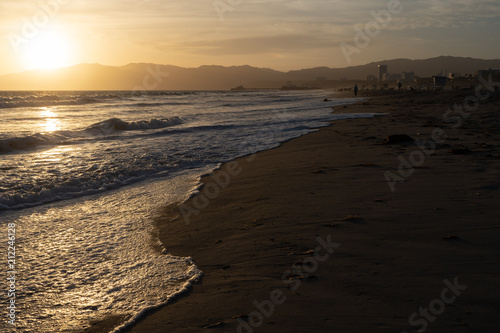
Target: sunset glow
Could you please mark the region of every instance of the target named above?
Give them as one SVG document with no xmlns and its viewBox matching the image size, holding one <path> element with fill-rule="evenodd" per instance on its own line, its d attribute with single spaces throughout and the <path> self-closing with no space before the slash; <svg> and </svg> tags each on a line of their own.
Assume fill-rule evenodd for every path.
<svg viewBox="0 0 500 333">
<path fill-rule="evenodd" d="M 71 45 L 67 38 L 63 34 L 53 30 L 40 32 L 33 40 L 28 42 L 21 52 L 26 68 L 31 69 L 53 69 L 68 66 L 72 64 L 72 54 Z"/>
<path fill-rule="evenodd" d="M 302 0 L 261 2 L 257 1 L 207 1 L 195 0 L 187 2 L 157 1 L 80 1 L 54 0 L 26 1 L 4 0 L 2 4 L 0 27 L 2 58 L 0 65 L 0 75 L 35 69 L 46 69 L 86 63 L 97 63 L 108 66 L 122 66 L 131 63 L 145 63 L 166 64 L 184 67 L 198 67 L 204 65 L 236 66 L 243 65 L 285 70 L 324 66 L 338 68 L 397 58 L 422 59 L 445 55 L 490 59 L 496 58 L 499 53 L 496 33 L 500 28 L 500 3 L 494 0 L 470 1 L 389 1 L 385 0 L 335 1 Z M 372 29 L 366 36 L 365 27 Z"/>
</svg>

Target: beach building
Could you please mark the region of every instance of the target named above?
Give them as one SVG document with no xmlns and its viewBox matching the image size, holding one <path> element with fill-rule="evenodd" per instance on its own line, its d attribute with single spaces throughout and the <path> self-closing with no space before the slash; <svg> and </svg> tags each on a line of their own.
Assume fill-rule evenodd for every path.
<svg viewBox="0 0 500 333">
<path fill-rule="evenodd" d="M 405 70 L 402 74 L 402 75 L 401 79 L 406 82 L 414 82 L 415 80 L 415 75 L 413 71 L 409 72 L 405 72 Z"/>
<path fill-rule="evenodd" d="M 384 78 L 383 76 L 388 73 L 388 69 L 387 65 L 378 65 L 378 76 L 379 82 L 382 82 Z"/>
<path fill-rule="evenodd" d="M 488 80 L 490 76 L 493 78 L 498 77 L 496 78 L 500 77 L 500 70 L 495 70 L 490 68 L 487 70 L 478 70 L 477 72 L 477 76 L 478 78 L 482 78 L 486 80 Z"/>
<path fill-rule="evenodd" d="M 445 76 L 433 76 L 432 78 L 433 82 L 433 86 L 436 88 L 441 88 L 445 86 L 447 82 L 447 77 Z"/>
</svg>

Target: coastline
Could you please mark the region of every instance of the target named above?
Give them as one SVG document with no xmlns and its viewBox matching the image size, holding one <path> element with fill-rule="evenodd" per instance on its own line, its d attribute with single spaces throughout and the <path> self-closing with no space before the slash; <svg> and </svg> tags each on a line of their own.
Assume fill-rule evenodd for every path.
<svg viewBox="0 0 500 333">
<path fill-rule="evenodd" d="M 411 330 L 407 318 L 421 306 L 426 306 L 440 294 L 445 279 L 452 281 L 456 276 L 468 289 L 430 325 L 441 332 L 457 332 L 474 328 L 493 331 L 496 299 L 487 291 L 499 282 L 497 243 L 500 237 L 496 190 L 499 149 L 499 132 L 492 131 L 483 146 L 484 128 L 498 122 L 499 100 L 488 100 L 457 129 L 440 118 L 454 102 L 463 101 L 470 93 L 441 92 L 416 94 L 391 92 L 358 104 L 336 108 L 335 113 L 390 113 L 382 117 L 333 121 L 331 126 L 287 142 L 276 148 L 230 162 L 201 180 L 206 187 L 225 172 L 231 176 L 227 186 L 219 186 L 219 191 L 198 214 L 190 214 L 190 223 L 186 224 L 176 204 L 166 207 L 157 222 L 161 240 L 170 254 L 193 257 L 195 263 L 205 274 L 200 284 L 194 285 L 190 293 L 144 317 L 126 332 L 196 332 L 206 328 L 216 332 L 256 331 L 267 332 L 325 332 L 336 329 L 346 333 L 377 329 L 398 331 Z M 398 172 L 398 155 L 409 156 L 416 148 L 415 144 L 381 145 L 387 135 L 405 133 L 417 139 L 428 139 L 436 127 L 445 130 L 448 136 L 403 183 L 397 183 L 393 194 L 384 177 L 386 171 Z M 448 152 L 458 145 L 468 147 L 470 154 L 456 154 Z M 300 275 L 286 274 L 294 265 L 302 267 Z M 321 244 L 326 242 L 341 243 L 315 252 Z M 479 122 L 486 114 L 489 118 L 487 125 Z M 185 203 L 191 205 L 197 196 Z M 262 320 L 254 314 L 260 311 Z"/>
</svg>

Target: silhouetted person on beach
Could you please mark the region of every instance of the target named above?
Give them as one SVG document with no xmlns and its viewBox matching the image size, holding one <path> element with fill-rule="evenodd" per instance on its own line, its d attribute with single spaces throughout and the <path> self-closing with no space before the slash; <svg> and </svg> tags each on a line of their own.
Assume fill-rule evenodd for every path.
<svg viewBox="0 0 500 333">
<path fill-rule="evenodd" d="M 356 84 L 355 83 L 354 90 L 354 94 L 356 98 L 358 92 L 358 88 Z"/>
<path fill-rule="evenodd" d="M 401 90 L 402 84 L 401 82 L 398 82 L 397 86 L 398 84 L 398 90 Z"/>
</svg>

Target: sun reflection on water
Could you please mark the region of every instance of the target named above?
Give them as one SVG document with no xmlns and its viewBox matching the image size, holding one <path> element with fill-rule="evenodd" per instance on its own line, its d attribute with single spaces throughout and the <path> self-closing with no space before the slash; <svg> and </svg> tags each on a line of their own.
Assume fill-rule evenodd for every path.
<svg viewBox="0 0 500 333">
<path fill-rule="evenodd" d="M 44 129 L 43 132 L 53 132 L 57 131 L 61 129 L 61 122 L 57 119 L 57 115 L 54 111 L 53 113 L 53 108 L 47 107 L 42 107 L 40 113 L 41 117 L 44 119 L 44 123 L 41 124 L 42 128 Z"/>
</svg>

